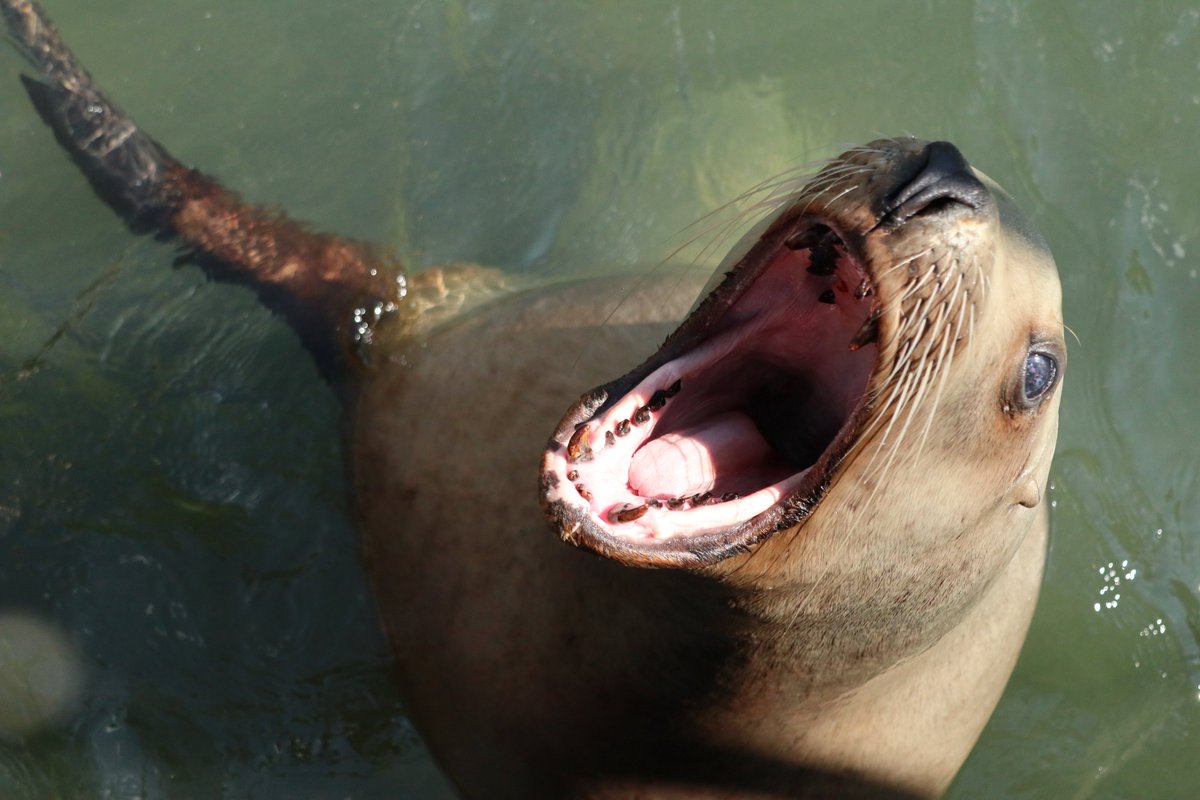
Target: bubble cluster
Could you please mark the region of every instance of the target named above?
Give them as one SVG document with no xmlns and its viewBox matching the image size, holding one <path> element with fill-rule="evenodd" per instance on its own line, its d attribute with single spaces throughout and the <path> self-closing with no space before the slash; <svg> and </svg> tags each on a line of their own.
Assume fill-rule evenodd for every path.
<svg viewBox="0 0 1200 800">
<path fill-rule="evenodd" d="M 1123 580 L 1127 582 L 1134 580 L 1137 575 L 1137 569 L 1129 567 L 1129 560 L 1121 560 L 1119 566 L 1114 562 L 1110 562 L 1105 566 L 1099 567 L 1098 571 L 1105 583 L 1100 590 L 1101 601 L 1093 603 L 1094 612 L 1099 612 L 1103 609 L 1116 609 L 1122 596 L 1119 590 Z"/>
<path fill-rule="evenodd" d="M 1154 622 L 1146 626 L 1139 631 L 1139 636 L 1144 637 L 1152 637 L 1164 634 L 1168 630 L 1162 618 L 1157 618 Z"/>
</svg>

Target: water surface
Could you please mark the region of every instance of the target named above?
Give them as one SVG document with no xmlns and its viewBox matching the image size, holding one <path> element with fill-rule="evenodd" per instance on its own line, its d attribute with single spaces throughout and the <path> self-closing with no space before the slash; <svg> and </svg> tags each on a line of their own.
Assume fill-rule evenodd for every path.
<svg viewBox="0 0 1200 800">
<path fill-rule="evenodd" d="M 856 2 L 815 10 L 798 3 L 646 2 L 236 2 L 232 0 L 50 0 L 47 8 L 102 86 L 184 161 L 201 166 L 253 200 L 280 205 L 324 228 L 393 245 L 414 266 L 469 259 L 546 277 L 658 262 L 688 224 L 769 175 L 883 134 L 949 139 L 1016 196 L 1050 241 L 1063 274 L 1066 319 L 1074 333 L 1053 492 L 1053 540 L 1045 587 L 1026 650 L 998 712 L 951 792 L 951 797 L 1187 798 L 1200 786 L 1200 411 L 1199 180 L 1200 12 L 1186 3 Z M 0 633 L 32 620 L 83 674 L 58 723 L 29 727 L 17 713 L 0 714 L 0 794 L 6 798 L 376 798 L 441 796 L 438 780 L 402 714 L 357 558 L 342 470 L 337 403 L 289 331 L 238 288 L 210 284 L 193 268 L 174 269 L 171 246 L 132 236 L 94 196 L 33 114 L 16 80 L 19 57 L 0 53 Z"/>
</svg>

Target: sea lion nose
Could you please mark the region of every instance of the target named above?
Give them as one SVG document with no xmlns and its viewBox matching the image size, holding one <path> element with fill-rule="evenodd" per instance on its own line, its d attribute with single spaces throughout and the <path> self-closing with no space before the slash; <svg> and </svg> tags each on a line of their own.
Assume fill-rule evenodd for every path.
<svg viewBox="0 0 1200 800">
<path fill-rule="evenodd" d="M 962 207 L 979 212 L 990 200 L 987 190 L 974 174 L 962 154 L 952 143 L 937 141 L 928 144 L 923 150 L 913 156 L 908 164 L 900 168 L 901 178 L 894 189 L 887 195 L 882 213 L 895 222 L 902 223 L 918 215 L 943 212 Z"/>
</svg>

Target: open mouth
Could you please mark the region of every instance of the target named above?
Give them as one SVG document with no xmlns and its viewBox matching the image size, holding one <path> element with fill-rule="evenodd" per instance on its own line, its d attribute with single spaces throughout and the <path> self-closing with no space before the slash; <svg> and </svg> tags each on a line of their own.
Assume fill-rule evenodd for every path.
<svg viewBox="0 0 1200 800">
<path fill-rule="evenodd" d="M 830 224 L 812 216 L 777 220 L 651 359 L 628 375 L 595 391 L 569 412 L 545 457 L 543 480 L 545 510 L 569 540 L 624 561 L 666 565 L 718 560 L 806 517 L 829 484 L 833 471 L 861 425 L 876 357 L 880 307 L 873 279 L 846 239 Z"/>
</svg>

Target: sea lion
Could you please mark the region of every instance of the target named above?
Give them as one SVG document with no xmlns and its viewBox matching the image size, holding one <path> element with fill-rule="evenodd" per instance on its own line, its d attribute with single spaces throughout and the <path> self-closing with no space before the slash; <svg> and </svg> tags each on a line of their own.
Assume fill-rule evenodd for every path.
<svg viewBox="0 0 1200 800">
<path fill-rule="evenodd" d="M 213 276 L 248 284 L 295 328 L 346 401 L 351 461 L 367 565 L 412 715 L 442 766 L 467 797 L 711 798 L 933 795 L 946 787 L 989 716 L 1010 673 L 1035 604 L 1046 546 L 1046 488 L 1065 362 L 1057 273 L 1045 244 L 1008 196 L 948 143 L 884 139 L 839 155 L 811 176 L 778 186 L 770 213 L 737 245 L 708 284 L 685 271 L 528 287 L 482 266 L 443 267 L 412 276 L 365 244 L 319 234 L 245 203 L 201 173 L 183 167 L 103 96 L 32 1 L 0 0 L 8 24 L 39 75 L 25 83 L 38 110 L 96 187 L 134 226 L 176 236 Z"/>
</svg>

